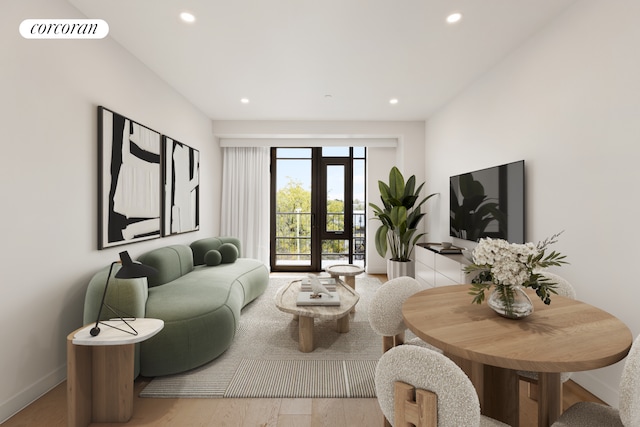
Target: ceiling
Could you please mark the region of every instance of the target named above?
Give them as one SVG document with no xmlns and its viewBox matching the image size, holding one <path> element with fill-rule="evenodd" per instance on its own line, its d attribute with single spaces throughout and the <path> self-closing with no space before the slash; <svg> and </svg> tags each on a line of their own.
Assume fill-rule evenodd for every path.
<svg viewBox="0 0 640 427">
<path fill-rule="evenodd" d="M 424 120 L 449 100 L 569 7 L 575 0 L 167 0 L 67 0 L 89 18 L 104 19 L 110 26 L 110 36 L 213 120 Z M 197 19 L 192 25 L 180 21 L 179 13 L 190 11 Z M 462 21 L 449 25 L 445 19 L 452 12 L 463 13 Z M 241 98 L 249 98 L 249 104 L 240 103 Z M 399 99 L 396 105 L 389 104 L 392 98 Z"/>
</svg>

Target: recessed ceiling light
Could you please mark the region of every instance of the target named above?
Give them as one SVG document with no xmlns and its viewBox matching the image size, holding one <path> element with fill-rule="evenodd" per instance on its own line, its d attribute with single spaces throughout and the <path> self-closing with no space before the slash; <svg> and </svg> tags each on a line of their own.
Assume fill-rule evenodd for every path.
<svg viewBox="0 0 640 427">
<path fill-rule="evenodd" d="M 247 104 L 251 101 L 247 98 L 243 98 L 240 101 L 242 102 L 240 103 Z"/>
<path fill-rule="evenodd" d="M 457 12 L 449 15 L 448 15 L 446 19 L 447 23 L 451 24 L 459 22 L 462 18 L 462 14 Z"/>
<path fill-rule="evenodd" d="M 192 14 L 188 12 L 182 12 L 180 15 L 181 20 L 187 23 L 191 23 L 195 22 L 195 16 Z"/>
<path fill-rule="evenodd" d="M 398 102 L 399 102 L 397 98 L 393 98 L 389 100 L 389 103 L 393 105 L 398 104 Z"/>
</svg>

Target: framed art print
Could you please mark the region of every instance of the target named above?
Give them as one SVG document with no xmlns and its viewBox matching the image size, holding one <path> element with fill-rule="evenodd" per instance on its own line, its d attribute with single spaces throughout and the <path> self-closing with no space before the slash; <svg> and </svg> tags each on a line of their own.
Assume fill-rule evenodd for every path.
<svg viewBox="0 0 640 427">
<path fill-rule="evenodd" d="M 99 158 L 99 249 L 161 237 L 161 135 L 157 132 L 103 107 L 98 107 Z"/>
<path fill-rule="evenodd" d="M 199 151 L 173 139 L 167 136 L 163 136 L 164 156 L 163 162 L 164 190 L 164 213 L 163 236 L 199 230 L 199 162 L 200 158 Z"/>
</svg>

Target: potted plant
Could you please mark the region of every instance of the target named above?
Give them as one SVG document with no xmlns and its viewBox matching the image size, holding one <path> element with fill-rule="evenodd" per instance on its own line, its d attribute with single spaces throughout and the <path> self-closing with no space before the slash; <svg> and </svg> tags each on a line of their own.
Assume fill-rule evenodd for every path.
<svg viewBox="0 0 640 427">
<path fill-rule="evenodd" d="M 414 277 L 414 264 L 411 256 L 416 243 L 425 233 L 418 233 L 417 226 L 425 215 L 421 210 L 421 206 L 435 194 L 420 199 L 420 193 L 425 183 L 421 183 L 416 190 L 416 179 L 414 174 L 405 182 L 403 175 L 395 165 L 389 173 L 389 184 L 378 181 L 381 200 L 383 204 L 382 208 L 373 203 L 368 204 L 373 208 L 376 219 L 380 220 L 381 224 L 375 235 L 376 250 L 380 256 L 385 257 L 388 249 L 391 253 L 391 257 L 387 262 L 387 275 L 389 279 L 402 276 L 409 276 Z"/>
<path fill-rule="evenodd" d="M 530 242 L 523 244 L 510 243 L 501 239 L 482 238 L 473 252 L 473 264 L 466 266 L 465 271 L 471 273 L 478 273 L 472 281 L 472 288 L 469 294 L 474 296 L 473 302 L 479 304 L 485 300 L 485 291 L 494 288 L 488 300 L 488 306 L 502 316 L 513 319 L 523 318 L 533 313 L 533 304 L 522 288 L 531 288 L 535 290 L 539 298 L 547 305 L 551 303 L 551 294 L 556 294 L 555 283 L 545 277 L 542 273 L 547 267 L 566 265 L 565 256 L 556 251 L 546 254 L 549 245 L 556 243 L 561 232 L 540 242 L 536 245 Z"/>
</svg>

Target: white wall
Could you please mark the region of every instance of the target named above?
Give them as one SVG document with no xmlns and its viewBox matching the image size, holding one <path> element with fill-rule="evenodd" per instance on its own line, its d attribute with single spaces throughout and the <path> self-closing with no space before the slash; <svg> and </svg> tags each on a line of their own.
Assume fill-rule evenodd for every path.
<svg viewBox="0 0 640 427">
<path fill-rule="evenodd" d="M 66 375 L 66 335 L 81 325 L 85 289 L 91 275 L 117 258 L 117 253 L 125 248 L 134 257 L 147 250 L 168 244 L 185 243 L 218 233 L 221 168 L 219 152 L 212 135 L 211 121 L 112 40 L 25 40 L 19 35 L 18 26 L 24 18 L 84 18 L 64 0 L 31 0 L 4 2 L 0 16 L 0 50 L 3 56 L 0 71 L 0 129 L 2 153 L 0 157 L 0 193 L 2 197 L 0 220 L 2 225 L 0 322 L 2 349 L 0 359 L 0 422 L 64 379 Z M 101 104 L 201 151 L 201 231 L 97 251 L 97 108 Z"/>
<path fill-rule="evenodd" d="M 638 140 L 640 133 L 640 28 L 636 21 L 640 13 L 640 2 L 633 0 L 585 0 L 578 2 L 564 14 L 465 91 L 429 120 L 426 126 L 426 180 L 430 186 L 427 192 L 439 192 L 447 196 L 440 199 L 436 214 L 430 217 L 429 228 L 433 237 L 448 238 L 448 176 L 524 158 L 526 171 L 527 240 L 537 241 L 561 230 L 566 230 L 555 248 L 567 255 L 570 263 L 557 271 L 577 287 L 578 298 L 614 314 L 629 326 L 634 337 L 640 332 L 639 292 L 633 267 L 637 262 L 637 246 L 640 236 L 637 220 L 640 213 L 637 186 L 640 181 L 640 144 Z M 622 362 L 612 367 L 574 375 L 574 379 L 604 400 L 616 406 Z"/>
<path fill-rule="evenodd" d="M 378 187 L 378 180 L 388 181 L 388 173 L 392 166 L 397 166 L 407 178 L 411 175 L 415 175 L 418 182 L 424 181 L 424 122 L 418 121 L 398 122 L 392 121 L 229 121 L 214 121 L 214 132 L 215 136 L 256 137 L 268 138 L 278 135 L 300 135 L 302 139 L 316 140 L 329 136 L 342 135 L 346 137 L 359 138 L 366 135 L 375 138 L 384 136 L 397 138 L 398 144 L 396 148 L 369 148 L 367 152 L 367 202 L 380 203 Z M 374 237 L 379 221 L 369 220 L 367 224 L 366 271 L 375 274 L 386 273 L 386 261 L 378 255 L 375 249 Z M 373 217 L 372 210 L 367 208 L 367 218 Z M 423 221 L 422 227 L 426 227 L 426 221 Z"/>
</svg>

